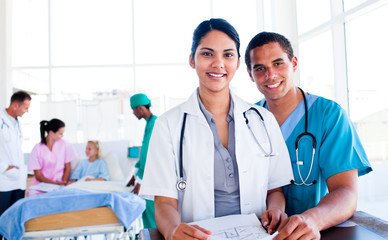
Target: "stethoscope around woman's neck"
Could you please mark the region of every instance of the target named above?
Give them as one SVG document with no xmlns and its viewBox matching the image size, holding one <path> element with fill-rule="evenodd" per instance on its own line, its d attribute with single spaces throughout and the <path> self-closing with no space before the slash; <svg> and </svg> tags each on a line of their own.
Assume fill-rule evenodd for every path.
<svg viewBox="0 0 388 240">
<path fill-rule="evenodd" d="M 293 180 L 291 180 L 291 184 L 294 184 L 299 186 L 301 185 L 312 186 L 310 185 L 316 184 L 317 180 L 313 180 L 311 183 L 307 183 L 308 178 L 309 179 L 312 169 L 314 161 L 315 155 L 316 143 L 316 139 L 314 135 L 312 133 L 308 132 L 308 110 L 306 97 L 304 91 L 300 88 L 298 87 L 302 94 L 303 98 L 305 113 L 305 125 L 304 132 L 297 136 L 295 143 L 296 157 L 296 163 L 298 171 L 299 176 L 301 181 L 300 183 L 297 183 Z M 312 150 L 312 158 L 310 168 L 306 178 L 302 177 L 300 169 L 300 165 L 304 165 L 304 161 L 299 161 L 299 155 L 298 153 L 299 143 L 304 136 L 310 137 L 311 139 L 313 152 Z M 264 101 L 263 107 L 267 106 L 266 105 L 266 101 Z"/>
<path fill-rule="evenodd" d="M 185 111 L 183 118 L 182 126 L 181 131 L 180 140 L 179 159 L 179 175 L 180 173 L 179 179 L 176 184 L 176 187 L 178 191 L 184 191 L 186 188 L 186 182 L 183 177 L 183 141 L 185 128 L 186 122 L 187 113 Z"/>
</svg>

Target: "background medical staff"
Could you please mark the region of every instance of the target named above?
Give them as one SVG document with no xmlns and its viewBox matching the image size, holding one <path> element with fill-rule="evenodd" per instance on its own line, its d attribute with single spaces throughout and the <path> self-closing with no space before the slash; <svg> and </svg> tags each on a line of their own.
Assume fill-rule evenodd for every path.
<svg viewBox="0 0 388 240">
<path fill-rule="evenodd" d="M 276 33 L 263 32 L 256 35 L 250 42 L 247 48 L 245 57 L 249 75 L 265 98 L 259 103 L 266 106 L 274 115 L 280 126 L 290 154 L 295 179 L 292 185 L 286 186 L 284 190 L 287 205 L 286 212 L 291 217 L 281 225 L 279 235 L 274 239 L 319 239 L 320 231 L 343 222 L 352 216 L 356 210 L 358 194 L 357 183 L 357 177 L 366 174 L 372 170 L 355 129 L 346 112 L 336 103 L 328 99 L 305 93 L 294 85 L 294 73 L 297 68 L 297 59 L 294 55 L 290 42 L 283 36 Z M 298 135 L 308 132 L 298 141 Z M 316 142 L 315 155 L 312 150 L 314 142 Z M 298 143 L 298 152 L 295 150 Z"/>
<path fill-rule="evenodd" d="M 23 137 L 20 124 L 18 117 L 22 117 L 28 111 L 32 97 L 27 93 L 23 91 L 19 91 L 14 93 L 11 97 L 11 101 L 8 108 L 0 111 L 0 189 L 0 215 L 15 202 L 21 198 L 23 198 L 25 194 L 27 175 L 27 169 L 25 165 L 24 156 L 22 149 L 22 143 Z"/>
<path fill-rule="evenodd" d="M 131 178 L 127 185 L 128 186 L 134 185 L 133 193 L 138 194 L 141 186 L 141 181 L 143 178 L 144 171 L 146 163 L 148 149 L 149 143 L 154 126 L 157 117 L 150 112 L 151 103 L 150 99 L 144 94 L 140 93 L 133 95 L 130 99 L 130 104 L 134 115 L 139 119 L 145 118 L 146 125 L 144 134 L 140 153 L 140 157 L 138 161 L 135 165 L 135 167 L 137 170 L 136 175 Z M 144 228 L 156 228 L 155 218 L 154 201 L 148 200 L 146 198 L 146 208 L 142 215 L 143 224 Z"/>
<path fill-rule="evenodd" d="M 65 123 L 59 119 L 54 118 L 49 121 L 44 120 L 40 122 L 41 142 L 35 145 L 31 152 L 28 167 L 29 169 L 34 171 L 34 177 L 31 185 L 36 185 L 42 182 L 60 185 L 67 185 L 70 177 L 71 166 L 71 162 L 75 160 L 76 156 L 70 144 L 66 141 L 62 139 L 65 129 Z M 40 191 L 29 189 L 26 195 L 31 196 L 42 193 Z"/>
<path fill-rule="evenodd" d="M 228 215 L 254 213 L 262 217 L 264 224 L 269 225 L 270 233 L 284 217 L 284 198 L 281 187 L 290 183 L 292 176 L 288 153 L 279 128 L 272 114 L 262 108 L 244 101 L 230 91 L 229 84 L 240 64 L 239 55 L 240 40 L 237 31 L 224 19 L 211 19 L 201 23 L 194 32 L 192 48 L 189 60 L 190 66 L 195 69 L 199 80 L 199 87 L 186 102 L 168 111 L 158 118 L 151 138 L 145 172 L 140 194 L 146 196 L 155 197 L 155 216 L 158 229 L 166 239 L 209 239 L 210 232 L 197 226 L 187 224 L 188 222 Z M 181 174 L 186 182 L 186 188 L 178 190 L 177 184 Z M 244 114 L 249 120 L 252 132 L 245 122 Z M 259 114 L 263 116 L 263 123 Z"/>
</svg>

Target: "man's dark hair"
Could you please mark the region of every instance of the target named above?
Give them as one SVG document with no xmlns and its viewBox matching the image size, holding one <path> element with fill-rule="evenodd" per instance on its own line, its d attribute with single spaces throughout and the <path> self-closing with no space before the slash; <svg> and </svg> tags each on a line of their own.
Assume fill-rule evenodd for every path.
<svg viewBox="0 0 388 240">
<path fill-rule="evenodd" d="M 22 103 L 26 100 L 26 99 L 31 100 L 31 97 L 27 92 L 23 91 L 17 91 L 19 92 L 15 92 L 11 97 L 11 103 L 15 102 Z"/>
<path fill-rule="evenodd" d="M 292 46 L 290 42 L 287 38 L 280 34 L 272 32 L 262 32 L 258 34 L 249 42 L 245 54 L 245 60 L 248 70 L 251 70 L 251 66 L 250 53 L 251 50 L 257 47 L 260 47 L 266 44 L 274 42 L 278 43 L 287 55 L 291 62 L 294 55 Z"/>
</svg>

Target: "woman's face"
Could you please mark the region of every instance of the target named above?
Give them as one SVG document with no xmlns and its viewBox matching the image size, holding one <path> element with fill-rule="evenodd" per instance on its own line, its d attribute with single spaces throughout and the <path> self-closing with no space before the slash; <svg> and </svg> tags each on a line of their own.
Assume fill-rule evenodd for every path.
<svg viewBox="0 0 388 240">
<path fill-rule="evenodd" d="M 58 141 L 58 140 L 62 139 L 65 129 L 65 127 L 61 127 L 63 128 L 59 128 L 57 132 L 49 131 L 49 137 L 51 137 L 54 141 Z"/>
<path fill-rule="evenodd" d="M 98 152 L 98 151 L 95 144 L 90 142 L 88 142 L 86 148 L 85 152 L 87 157 L 90 157 L 97 156 Z"/>
<path fill-rule="evenodd" d="M 238 68 L 240 63 L 235 42 L 226 34 L 224 32 L 216 30 L 212 30 L 203 37 L 196 50 L 194 58 L 190 55 L 190 66 L 195 69 L 199 78 L 200 90 L 203 90 L 213 92 L 219 92 L 225 90 L 229 91 L 229 84 Z"/>
</svg>

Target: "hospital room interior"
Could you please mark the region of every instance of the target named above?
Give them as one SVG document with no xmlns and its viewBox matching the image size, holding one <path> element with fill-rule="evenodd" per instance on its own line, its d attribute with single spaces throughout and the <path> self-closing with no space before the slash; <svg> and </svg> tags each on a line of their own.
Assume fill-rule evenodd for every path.
<svg viewBox="0 0 388 240">
<path fill-rule="evenodd" d="M 107 163 L 113 184 L 111 188 L 122 188 L 124 192 L 130 193 L 126 184 L 135 172 L 135 164 L 139 159 L 146 123 L 135 116 L 130 103 L 131 96 L 140 93 L 146 94 L 152 103 L 150 109 L 155 116 L 159 116 L 188 99 L 198 86 L 198 79 L 194 69 L 188 64 L 193 31 L 201 21 L 212 18 L 223 18 L 233 25 L 239 33 L 241 42 L 241 63 L 229 88 L 246 102 L 255 103 L 264 98 L 248 75 L 244 57 L 246 47 L 253 36 L 262 31 L 277 32 L 287 37 L 291 43 L 298 61 L 295 84 L 307 92 L 335 101 L 344 109 L 355 126 L 373 171 L 358 178 L 358 196 L 357 211 L 364 212 L 384 222 L 388 221 L 388 123 L 388 80 L 385 73 L 388 50 L 388 32 L 382 27 L 388 20 L 388 0 L 183 0 L 0 0 L 0 106 L 2 110 L 8 107 L 13 93 L 21 90 L 31 94 L 31 102 L 28 112 L 19 118 L 23 136 L 22 149 L 26 166 L 34 146 L 42 140 L 39 129 L 41 120 L 60 119 L 65 123 L 64 140 L 70 143 L 78 160 L 86 159 L 85 148 L 89 140 L 99 140 L 102 144 L 102 157 Z M 124 230 L 128 232 L 126 239 L 136 238 L 142 227 L 141 212 L 137 212 Z M 90 233 L 90 239 L 107 239 L 107 232 Z M 34 172 L 28 169 L 27 188 L 31 183 Z M 65 231 L 52 236 L 64 239 Z"/>
</svg>

